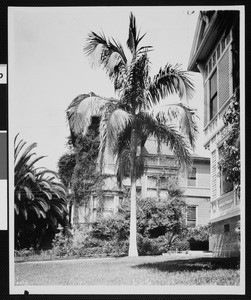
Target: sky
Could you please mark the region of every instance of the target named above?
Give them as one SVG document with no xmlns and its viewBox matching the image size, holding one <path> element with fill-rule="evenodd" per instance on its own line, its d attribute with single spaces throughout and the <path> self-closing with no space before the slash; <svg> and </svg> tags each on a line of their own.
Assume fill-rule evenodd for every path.
<svg viewBox="0 0 251 300">
<path fill-rule="evenodd" d="M 146 33 L 141 45 L 150 45 L 155 48 L 149 55 L 151 63 L 151 76 L 157 73 L 160 67 L 164 67 L 166 63 L 181 64 L 183 69 L 187 68 L 198 16 L 198 11 L 190 7 L 144 7 L 104 7 L 30 8 L 9 8 L 9 69 L 9 140 L 13 140 L 15 135 L 19 132 L 19 138 L 24 140 L 29 144 L 34 142 L 38 144 L 36 154 L 48 156 L 36 164 L 56 171 L 58 159 L 67 151 L 66 143 L 69 131 L 65 112 L 68 106 L 75 97 L 83 93 L 93 92 L 103 97 L 115 97 L 113 85 L 104 70 L 92 68 L 89 59 L 85 56 L 83 49 L 89 32 L 105 33 L 106 37 L 113 37 L 125 46 L 128 35 L 130 11 L 135 15 L 137 24 L 142 34 Z M 194 83 L 196 91 L 189 105 L 197 109 L 198 123 L 200 133 L 197 144 L 196 152 L 200 155 L 208 155 L 203 146 L 202 122 L 203 118 L 203 93 L 202 78 L 199 73 L 192 73 L 191 77 Z"/>
</svg>

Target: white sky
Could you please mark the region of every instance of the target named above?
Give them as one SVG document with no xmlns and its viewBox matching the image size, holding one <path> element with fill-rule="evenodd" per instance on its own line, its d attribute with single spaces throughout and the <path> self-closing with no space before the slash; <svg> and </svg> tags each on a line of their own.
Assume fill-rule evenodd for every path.
<svg viewBox="0 0 251 300">
<path fill-rule="evenodd" d="M 40 8 L 10 8 L 9 13 L 9 138 L 13 140 L 15 135 L 19 132 L 21 138 L 30 143 L 37 142 L 36 154 L 41 155 L 48 155 L 36 165 L 56 170 L 58 158 L 67 151 L 66 145 L 69 129 L 66 121 L 65 110 L 72 100 L 80 94 L 92 92 L 105 97 L 114 96 L 112 84 L 103 70 L 91 68 L 88 58 L 84 55 L 83 50 L 88 33 L 92 31 L 99 33 L 103 31 L 107 37 L 113 37 L 125 46 L 128 35 L 129 15 L 131 10 L 136 17 L 137 26 L 141 29 L 141 33 L 147 33 L 141 44 L 154 46 L 154 50 L 149 54 L 152 65 L 152 76 L 168 62 L 172 64 L 181 63 L 183 69 L 187 69 L 188 61 L 190 53 L 198 15 L 198 11 L 188 15 L 194 8 L 188 7 L 159 7 L 104 7 Z M 200 74 L 193 73 L 192 77 L 196 88 L 194 99 L 190 102 L 191 106 L 198 109 L 200 135 L 197 148 L 197 153 L 202 155 L 209 154 L 203 149 L 202 142 L 203 103 L 202 79 Z"/>
</svg>

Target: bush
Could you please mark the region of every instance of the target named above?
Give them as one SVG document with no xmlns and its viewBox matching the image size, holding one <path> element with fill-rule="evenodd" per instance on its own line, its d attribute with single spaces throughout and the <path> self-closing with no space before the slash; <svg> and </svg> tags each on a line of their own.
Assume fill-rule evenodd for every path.
<svg viewBox="0 0 251 300">
<path fill-rule="evenodd" d="M 188 241 L 189 240 L 184 239 L 180 239 L 179 236 L 171 245 L 168 250 L 171 251 L 176 251 L 180 252 L 181 251 L 185 251 L 190 249 L 190 245 Z"/>
<path fill-rule="evenodd" d="M 72 248 L 73 242 L 73 238 L 66 235 L 64 235 L 61 230 L 58 234 L 56 234 L 52 244 L 53 246 L 53 252 L 56 256 L 63 257 L 72 256 L 73 253 L 72 252 L 73 246 Z"/>
<path fill-rule="evenodd" d="M 168 200 L 158 200 L 151 197 L 146 199 L 138 199 L 137 206 L 137 242 L 139 255 L 159 255 L 173 249 L 184 250 L 188 250 L 187 242 L 182 242 L 177 240 L 177 236 L 182 232 L 182 208 L 185 203 L 181 200 L 170 201 Z M 129 202 L 127 199 L 119 209 L 118 214 L 109 218 L 100 218 L 92 224 L 91 230 L 85 233 L 83 238 L 79 239 L 76 245 L 73 246 L 73 242 L 72 238 L 66 237 L 62 233 L 57 234 L 53 242 L 53 250 L 56 255 L 60 257 L 85 257 L 124 256 L 128 254 L 129 246 L 129 229 L 130 209 Z M 176 243 L 172 246 L 174 239 Z"/>
<path fill-rule="evenodd" d="M 208 225 L 199 225 L 193 228 L 189 228 L 188 231 L 187 236 L 188 234 L 188 238 L 193 238 L 194 240 L 201 241 L 208 241 L 209 237 L 211 233 L 211 224 L 206 224 Z"/>
<path fill-rule="evenodd" d="M 154 238 L 144 237 L 142 235 L 138 234 L 137 237 L 137 242 L 139 255 L 160 255 L 167 252 L 169 249 L 169 245 L 168 247 L 169 242 L 169 238 L 168 240 L 165 236 L 159 236 L 158 238 Z"/>
<path fill-rule="evenodd" d="M 92 228 L 90 232 L 91 237 L 103 240 L 107 240 L 117 239 L 118 241 L 122 241 L 128 239 L 129 235 L 129 220 L 126 220 L 123 215 L 118 214 L 110 218 L 101 218 L 97 221 L 92 224 Z"/>
<path fill-rule="evenodd" d="M 185 207 L 185 203 L 182 198 L 168 199 L 143 198 L 141 199 L 137 199 L 137 232 L 141 234 L 142 236 L 152 238 L 156 238 L 160 236 L 163 236 L 168 233 L 173 235 L 177 235 L 182 232 L 183 210 L 184 205 Z M 128 223 L 128 227 L 129 229 L 130 209 L 130 203 L 129 199 L 125 199 L 121 206 L 119 208 L 119 212 Z"/>
<path fill-rule="evenodd" d="M 205 251 L 209 249 L 209 237 L 211 233 L 211 224 L 206 224 L 208 225 L 200 225 L 194 228 L 190 228 L 188 229 L 187 238 L 188 241 L 190 246 L 190 250 L 203 250 Z"/>
</svg>

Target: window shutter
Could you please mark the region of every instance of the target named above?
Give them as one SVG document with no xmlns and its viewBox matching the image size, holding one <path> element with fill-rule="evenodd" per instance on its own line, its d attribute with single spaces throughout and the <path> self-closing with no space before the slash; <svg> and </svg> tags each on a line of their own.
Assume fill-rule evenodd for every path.
<svg viewBox="0 0 251 300">
<path fill-rule="evenodd" d="M 211 190 L 212 196 L 212 200 L 216 198 L 216 177 L 217 173 L 216 156 L 216 150 L 212 152 L 212 161 L 211 165 L 212 183 Z"/>
<path fill-rule="evenodd" d="M 207 88 L 208 82 L 207 82 L 204 87 L 204 128 L 207 125 L 208 121 L 208 113 L 209 107 L 208 108 L 209 103 L 208 105 L 209 101 L 208 102 Z"/>
<path fill-rule="evenodd" d="M 229 67 L 229 50 L 227 49 L 220 61 L 218 66 L 219 74 L 219 107 L 220 109 L 223 105 L 228 99 L 230 95 L 230 84 Z"/>
</svg>

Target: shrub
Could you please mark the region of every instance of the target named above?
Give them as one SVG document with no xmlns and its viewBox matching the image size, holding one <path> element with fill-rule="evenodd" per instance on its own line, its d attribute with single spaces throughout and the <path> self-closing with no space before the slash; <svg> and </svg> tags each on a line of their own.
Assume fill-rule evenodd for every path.
<svg viewBox="0 0 251 300">
<path fill-rule="evenodd" d="M 90 235 L 95 238 L 97 238 L 103 240 L 111 240 L 115 238 L 119 241 L 125 240 L 128 238 L 129 234 L 129 220 L 127 220 L 121 215 L 119 214 L 109 218 L 101 218 L 97 221 L 92 224 L 92 228 L 90 232 Z"/>
<path fill-rule="evenodd" d="M 189 228 L 187 234 L 187 239 L 189 243 L 190 247 L 190 250 L 208 250 L 209 246 L 209 237 L 211 233 L 211 224 L 206 224 L 208 225 L 200 225 L 194 228 Z"/>
<path fill-rule="evenodd" d="M 72 254 L 72 249 L 73 241 L 72 237 L 65 235 L 64 235 L 61 230 L 58 234 L 56 234 L 52 244 L 53 246 L 53 251 L 56 256 L 62 257 L 71 256 Z"/>
<path fill-rule="evenodd" d="M 187 239 L 181 239 L 178 237 L 170 246 L 168 249 L 170 251 L 185 251 L 190 249 L 190 245 Z"/>
<path fill-rule="evenodd" d="M 164 236 L 160 236 L 157 238 L 153 238 L 145 237 L 139 234 L 138 234 L 137 238 L 137 242 L 139 255 L 162 255 L 160 254 L 165 253 L 169 250 L 168 247 L 169 239 L 168 239 Z"/>
<path fill-rule="evenodd" d="M 142 236 L 152 238 L 156 238 L 160 236 L 163 236 L 168 233 L 172 235 L 177 235 L 182 232 L 183 210 L 184 205 L 185 207 L 185 203 L 182 198 L 168 199 L 143 198 L 141 199 L 137 199 L 137 232 L 141 234 Z M 125 199 L 119 209 L 120 214 L 124 216 L 122 217 L 127 220 L 129 225 L 130 211 L 130 204 L 129 199 Z"/>
<path fill-rule="evenodd" d="M 199 225 L 193 228 L 189 228 L 187 234 L 188 238 L 193 238 L 194 240 L 201 241 L 208 241 L 209 237 L 211 233 L 211 224 L 206 224 L 208 225 Z"/>
</svg>

